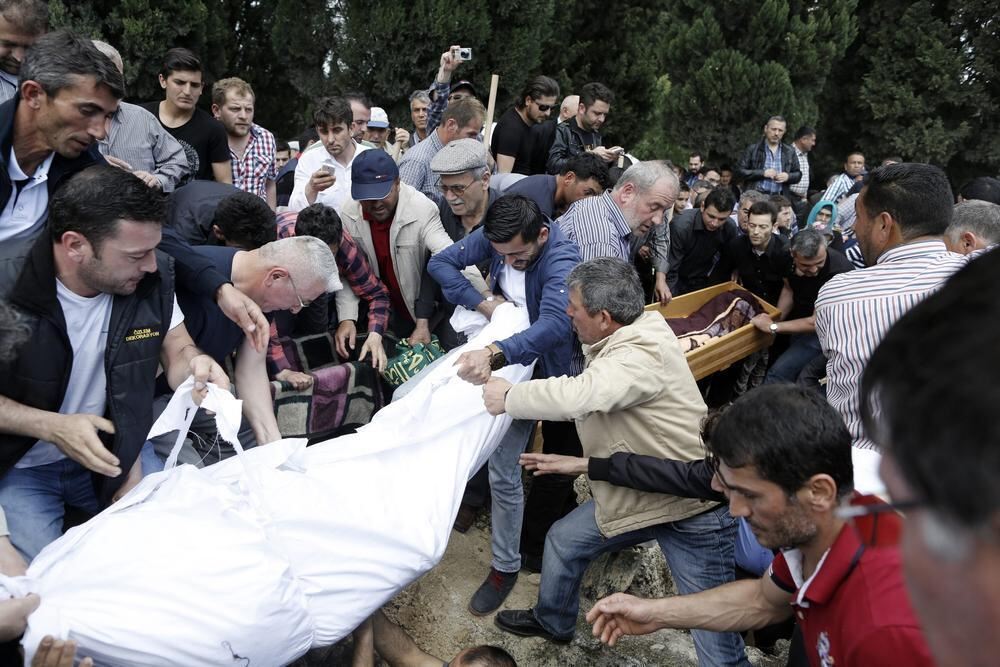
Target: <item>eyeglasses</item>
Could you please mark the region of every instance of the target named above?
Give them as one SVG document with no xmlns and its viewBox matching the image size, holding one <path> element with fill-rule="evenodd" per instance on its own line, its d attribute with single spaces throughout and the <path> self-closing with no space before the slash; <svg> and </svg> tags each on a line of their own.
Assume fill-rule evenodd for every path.
<svg viewBox="0 0 1000 667">
<path fill-rule="evenodd" d="M 476 180 L 464 185 L 445 185 L 439 180 L 436 187 L 444 194 L 450 192 L 457 197 L 461 197 L 467 189 L 476 183 Z"/>
<path fill-rule="evenodd" d="M 299 294 L 296 286 L 292 278 L 290 272 L 288 275 L 288 279 L 293 289 L 293 293 L 298 301 L 300 309 L 304 309 L 311 305 L 311 301 L 307 302 L 302 300 Z"/>
<path fill-rule="evenodd" d="M 925 503 L 918 500 L 910 500 L 906 501 L 877 503 L 862 505 L 847 505 L 838 507 L 834 510 L 834 514 L 838 519 L 850 520 L 890 512 L 903 512 L 923 507 Z"/>
<path fill-rule="evenodd" d="M 554 105 L 542 104 L 535 101 L 535 104 L 539 110 L 544 113 L 556 107 Z"/>
</svg>

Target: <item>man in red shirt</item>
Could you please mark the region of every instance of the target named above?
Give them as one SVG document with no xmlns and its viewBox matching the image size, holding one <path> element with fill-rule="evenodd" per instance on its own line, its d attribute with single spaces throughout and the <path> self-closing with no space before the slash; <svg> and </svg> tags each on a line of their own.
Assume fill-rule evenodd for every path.
<svg viewBox="0 0 1000 667">
<path fill-rule="evenodd" d="M 882 665 L 929 665 L 934 664 L 905 590 L 897 545 L 900 519 L 876 498 L 854 494 L 850 435 L 838 414 L 814 391 L 791 385 L 769 385 L 743 395 L 727 410 L 707 420 L 704 436 L 716 469 L 711 486 L 728 497 L 732 516 L 745 518 L 762 546 L 780 550 L 768 572 L 759 579 L 746 579 L 695 594 L 648 600 L 618 593 L 599 601 L 586 616 L 603 642 L 614 645 L 623 634 L 645 634 L 663 628 L 696 628 L 718 631 L 741 631 L 764 627 L 794 615 L 802 630 L 806 654 L 813 667 L 868 667 Z"/>
</svg>

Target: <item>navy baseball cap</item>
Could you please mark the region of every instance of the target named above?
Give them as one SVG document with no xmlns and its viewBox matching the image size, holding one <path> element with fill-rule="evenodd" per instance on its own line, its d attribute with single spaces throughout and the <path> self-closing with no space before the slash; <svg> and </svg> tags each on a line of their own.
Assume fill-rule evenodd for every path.
<svg viewBox="0 0 1000 667">
<path fill-rule="evenodd" d="M 398 168 L 393 159 L 382 149 L 369 149 L 358 154 L 352 163 L 351 182 L 351 197 L 356 201 L 384 199 L 390 192 L 394 183 L 399 176 Z"/>
</svg>

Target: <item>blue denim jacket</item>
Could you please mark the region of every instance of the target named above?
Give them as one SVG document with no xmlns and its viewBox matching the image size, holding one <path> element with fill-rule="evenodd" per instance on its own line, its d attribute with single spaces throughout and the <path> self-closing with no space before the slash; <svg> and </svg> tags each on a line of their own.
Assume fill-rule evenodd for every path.
<svg viewBox="0 0 1000 667">
<path fill-rule="evenodd" d="M 525 272 L 525 286 L 530 325 L 527 329 L 497 343 L 510 363 L 528 364 L 538 359 L 535 377 L 556 377 L 569 374 L 575 336 L 566 310 L 568 303 L 567 275 L 580 260 L 577 246 L 567 239 L 558 226 L 546 223 L 549 230 L 548 239 L 534 263 Z M 445 298 L 452 303 L 474 309 L 484 298 L 461 273 L 466 267 L 486 260 L 490 260 L 490 289 L 497 292 L 496 281 L 504 261 L 479 228 L 463 239 L 429 259 L 428 269 L 433 278 L 440 284 Z"/>
</svg>

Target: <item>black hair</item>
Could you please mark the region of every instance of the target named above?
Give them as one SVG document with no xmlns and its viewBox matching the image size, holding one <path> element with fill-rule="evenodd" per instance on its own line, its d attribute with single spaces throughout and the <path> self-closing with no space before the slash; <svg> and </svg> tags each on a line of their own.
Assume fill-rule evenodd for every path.
<svg viewBox="0 0 1000 667">
<path fill-rule="evenodd" d="M 367 109 L 371 109 L 372 105 L 370 98 L 365 93 L 354 91 L 344 93 L 343 98 L 349 102 L 354 101 L 358 102 Z"/>
<path fill-rule="evenodd" d="M 225 238 L 226 242 L 251 251 L 277 239 L 275 215 L 266 202 L 258 196 L 248 192 L 241 191 L 232 194 L 222 199 L 216 208 L 213 221 Z"/>
<path fill-rule="evenodd" d="M 497 243 L 505 243 L 509 242 L 519 235 L 525 243 L 531 243 L 539 237 L 545 218 L 534 201 L 521 195 L 511 195 L 500 196 L 487 210 L 483 225 L 484 234 L 489 241 Z"/>
<path fill-rule="evenodd" d="M 308 143 L 319 141 L 319 136 L 315 126 L 310 126 L 303 129 L 299 137 L 299 150 L 304 151 Z"/>
<path fill-rule="evenodd" d="M 888 212 L 899 227 L 905 240 L 930 235 L 941 236 L 950 224 L 953 212 L 953 194 L 944 172 L 936 166 L 919 163 L 900 163 L 877 168 L 871 172 L 860 196 L 867 214 L 873 217 L 882 212 Z"/>
<path fill-rule="evenodd" d="M 176 71 L 195 71 L 200 73 L 204 72 L 202 63 L 196 54 L 192 51 L 188 49 L 180 47 L 176 47 L 167 51 L 161 68 L 160 73 L 164 78 L 168 78 L 170 74 Z"/>
<path fill-rule="evenodd" d="M 688 156 L 689 160 L 696 157 L 704 161 L 705 159 L 704 155 L 698 151 L 692 151 Z"/>
<path fill-rule="evenodd" d="M 690 192 L 691 190 L 690 186 L 683 180 L 679 180 L 679 192 Z"/>
<path fill-rule="evenodd" d="M 996 204 L 1000 204 L 1000 179 L 983 176 L 971 179 L 960 188 L 959 193 L 962 198 L 968 200 L 976 199 Z"/>
<path fill-rule="evenodd" d="M 778 208 L 773 203 L 768 200 L 763 200 L 761 201 L 757 201 L 752 204 L 749 211 L 749 216 L 756 215 L 766 214 L 770 216 L 773 225 L 777 220 Z"/>
<path fill-rule="evenodd" d="M 1000 386 L 996 381 L 996 369 L 1000 367 L 1000 299 L 996 299 L 996 277 L 1000 272 L 1000 252 L 993 250 L 978 258 L 950 278 L 942 288 L 908 311 L 891 327 L 867 363 L 861 383 L 861 414 L 866 432 L 879 445 L 890 452 L 904 479 L 919 499 L 965 526 L 976 527 L 992 519 L 1000 508 L 1000 422 L 991 416 L 1000 400 Z"/>
<path fill-rule="evenodd" d="M 316 127 L 322 126 L 331 127 L 338 124 L 342 124 L 349 128 L 353 121 L 353 113 L 350 107 L 349 101 L 343 97 L 325 97 L 319 99 L 316 103 L 316 108 L 313 113 L 313 120 Z"/>
<path fill-rule="evenodd" d="M 720 212 L 728 212 L 732 210 L 736 203 L 735 197 L 730 189 L 719 187 L 711 190 L 708 194 L 703 202 L 703 206 L 707 209 L 710 205 Z"/>
<path fill-rule="evenodd" d="M 343 231 L 342 221 L 334 208 L 322 204 L 316 203 L 301 210 L 297 216 L 295 226 L 296 236 L 310 236 L 318 238 L 329 245 L 335 245 L 339 247 L 342 239 Z"/>
<path fill-rule="evenodd" d="M 721 176 L 721 171 L 718 167 L 711 165 L 703 165 L 701 169 L 699 170 L 698 174 L 701 176 L 707 175 L 709 172 L 714 171 Z"/>
<path fill-rule="evenodd" d="M 593 106 L 596 101 L 603 101 L 609 105 L 614 104 L 614 94 L 608 87 L 601 83 L 597 82 L 586 83 L 581 89 L 580 94 L 580 102 L 584 105 L 585 109 Z"/>
<path fill-rule="evenodd" d="M 792 207 L 791 201 L 783 195 L 777 194 L 769 196 L 768 201 L 778 208 Z"/>
<path fill-rule="evenodd" d="M 710 415 L 703 424 L 703 437 L 706 447 L 715 458 L 731 468 L 753 467 L 761 478 L 776 484 L 791 496 L 816 474 L 827 474 L 836 482 L 838 498 L 843 498 L 854 490 L 851 436 L 841 417 L 821 394 L 809 388 L 791 384 L 773 384 L 763 386 L 746 393 L 725 409 Z"/>
<path fill-rule="evenodd" d="M 798 128 L 793 137 L 793 141 L 804 137 L 816 135 L 816 130 L 812 127 L 804 125 Z"/>
<path fill-rule="evenodd" d="M 65 29 L 45 34 L 38 38 L 27 52 L 19 72 L 19 84 L 29 80 L 38 83 L 48 96 L 55 96 L 60 90 L 77 84 L 76 76 L 93 76 L 97 84 L 105 85 L 117 100 L 124 96 L 124 78 L 113 62 L 96 47 L 91 40 L 79 36 Z"/>
<path fill-rule="evenodd" d="M 574 173 L 578 180 L 586 180 L 592 178 L 597 180 L 603 190 L 609 189 L 612 185 L 609 169 L 607 163 L 599 158 L 594 153 L 584 152 L 568 158 L 559 174 L 564 175 L 570 172 Z"/>
<path fill-rule="evenodd" d="M 534 78 L 526 84 L 515 104 L 516 108 L 520 109 L 524 108 L 526 98 L 530 98 L 536 101 L 543 97 L 554 97 L 558 98 L 560 94 L 560 89 L 558 83 L 553 79 L 547 76 L 541 75 Z"/>
<path fill-rule="evenodd" d="M 121 220 L 162 225 L 166 214 L 166 198 L 159 190 L 150 188 L 140 179 L 129 172 L 105 165 L 94 165 L 78 173 L 56 191 L 50 201 L 47 225 L 53 242 L 58 243 L 67 231 L 78 232 L 88 240 L 97 256 L 104 240 L 115 235 Z"/>
<path fill-rule="evenodd" d="M 276 152 L 286 151 L 290 151 L 291 149 L 288 142 L 284 140 L 276 140 L 275 149 Z"/>
<path fill-rule="evenodd" d="M 461 667 L 517 667 L 516 661 L 507 651 L 499 647 L 491 645 L 481 645 L 468 649 L 462 656 L 462 663 Z M 453 667 L 459 667 L 457 664 Z"/>
</svg>

